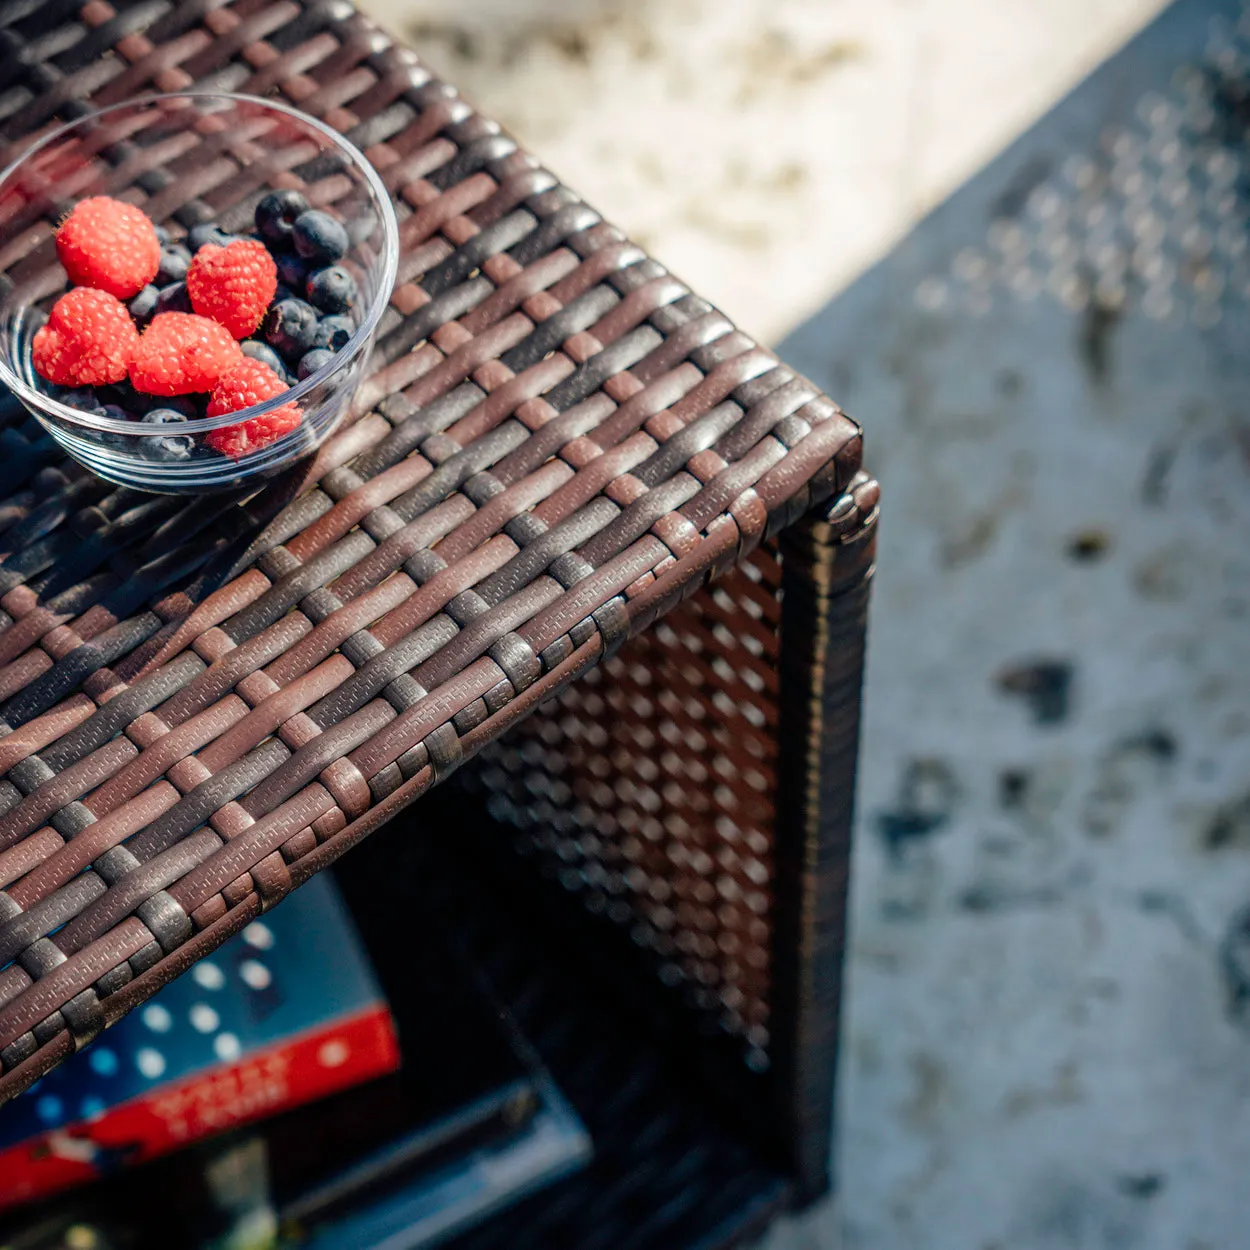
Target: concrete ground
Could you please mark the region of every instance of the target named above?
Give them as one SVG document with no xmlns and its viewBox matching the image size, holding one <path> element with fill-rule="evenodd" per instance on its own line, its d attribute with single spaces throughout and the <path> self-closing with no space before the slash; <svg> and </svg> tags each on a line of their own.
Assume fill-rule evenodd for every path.
<svg viewBox="0 0 1250 1250">
<path fill-rule="evenodd" d="M 360 7 L 411 44 L 474 103 L 505 124 L 553 170 L 685 280 L 765 342 L 775 342 L 894 244 L 914 223 L 1163 6 L 1163 0 L 364 0 Z"/>
<path fill-rule="evenodd" d="M 1179 0 L 1158 25 L 981 174 L 972 176 L 1163 7 L 1155 0 L 636 0 L 626 5 L 525 0 L 366 0 L 367 7 L 703 294 L 791 358 L 866 423 L 870 461 L 887 491 L 868 681 L 838 1128 L 840 1197 L 775 1231 L 766 1250 L 1238 1250 L 1250 1244 L 1250 771 L 1250 426 L 1247 415 L 1250 276 L 1246 191 L 1250 22 L 1236 0 Z"/>
</svg>

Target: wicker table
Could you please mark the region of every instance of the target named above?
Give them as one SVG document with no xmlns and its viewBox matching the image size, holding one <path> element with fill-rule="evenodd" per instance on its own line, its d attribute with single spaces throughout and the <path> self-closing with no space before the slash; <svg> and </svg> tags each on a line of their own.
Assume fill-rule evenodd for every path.
<svg viewBox="0 0 1250 1250">
<path fill-rule="evenodd" d="M 767 1070 L 759 1105 L 802 1195 L 825 1187 L 863 635 L 878 490 L 860 468 L 861 431 L 837 407 L 677 281 L 348 4 L 143 0 L 130 4 L 0 1 L 0 155 L 6 159 L 53 123 L 146 91 L 204 88 L 279 94 L 341 130 L 368 154 L 396 198 L 404 253 L 356 420 L 322 448 L 313 464 L 245 502 L 188 503 L 115 489 L 77 470 L 13 401 L 5 401 L 0 448 L 0 1098 L 12 1096 L 482 750 L 474 774 L 495 818 L 511 822 L 592 906 L 628 928 L 666 980 L 731 1039 L 744 1069 Z M 177 210 L 184 224 L 249 215 L 225 178 Z M 168 191 L 174 175 L 153 169 L 149 193 Z"/>
</svg>

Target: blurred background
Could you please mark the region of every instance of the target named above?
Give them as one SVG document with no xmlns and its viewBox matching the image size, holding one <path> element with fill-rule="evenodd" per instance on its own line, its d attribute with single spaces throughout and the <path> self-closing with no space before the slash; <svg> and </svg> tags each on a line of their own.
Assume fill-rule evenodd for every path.
<svg viewBox="0 0 1250 1250">
<path fill-rule="evenodd" d="M 543 162 L 692 286 L 770 346 L 897 242 L 909 228 L 1163 7 L 1161 0 L 486 0 L 368 0 L 360 6 L 540 156 Z"/>
<path fill-rule="evenodd" d="M 884 489 L 865 696 L 835 1133 L 836 1196 L 771 1230 L 763 1250 L 1241 1250 L 1250 1244 L 1250 216 L 1250 0 L 359 0 L 359 4 L 673 271 L 843 404 L 866 428 L 866 459 Z M 589 1189 L 620 1165 L 609 1205 L 637 1221 L 635 1246 L 666 1210 L 635 1211 L 638 1175 L 660 1173 L 710 1225 L 740 1199 L 714 1178 L 743 1172 L 738 1194 L 781 1192 L 744 1163 L 724 1105 L 688 1107 L 644 1016 L 555 910 L 524 909 L 514 866 L 446 786 L 423 800 L 412 822 L 457 823 L 457 839 L 413 838 L 401 822 L 320 878 L 33 1088 L 0 1127 L 0 1212 L 42 1196 L 30 1230 L 0 1222 L 0 1250 L 131 1250 L 140 1243 L 95 1214 L 109 1203 L 211 1250 L 439 1245 L 460 1228 L 513 1250 L 507 1223 L 481 1222 L 502 1203 L 542 1204 L 558 1177 Z M 0 22 L 22 28 L 37 61 L 36 6 L 13 0 Z M 536 1056 L 560 1051 L 570 1083 L 564 1092 Z M 688 1177 L 714 1155 L 702 1203 Z M 586 1201 L 599 1246 L 615 1236 Z M 351 8 L 326 0 L 318 17 L 339 21 Z M 72 22 L 39 55 L 80 37 Z M 540 1219 L 525 1244 L 546 1247 Z"/>
<path fill-rule="evenodd" d="M 687 281 L 816 380 L 863 422 L 886 501 L 871 640 L 840 1089 L 839 1200 L 776 1232 L 769 1250 L 1088 1247 L 1214 1250 L 1245 1245 L 1250 1138 L 1250 630 L 1250 480 L 1250 418 L 1246 405 L 1247 20 L 1240 4 L 1192 0 L 638 0 L 625 4 L 545 0 L 369 0 L 365 7 Z"/>
</svg>

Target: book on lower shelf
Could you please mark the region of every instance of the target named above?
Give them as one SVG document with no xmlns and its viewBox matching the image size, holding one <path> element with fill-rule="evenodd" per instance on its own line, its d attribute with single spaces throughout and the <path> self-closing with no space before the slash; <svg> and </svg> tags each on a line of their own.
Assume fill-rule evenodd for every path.
<svg viewBox="0 0 1250 1250">
<path fill-rule="evenodd" d="M 388 933 L 359 897 L 356 903 L 363 937 L 394 1010 L 405 1061 L 398 1071 L 363 1088 L 288 1114 L 266 1126 L 272 1199 L 285 1245 L 309 1246 L 316 1250 L 423 1250 L 585 1164 L 592 1154 L 589 1134 L 483 976 L 426 916 L 409 917 L 403 950 L 387 939 Z M 331 1160 L 309 1144 L 328 1135 L 343 1147 Z"/>
<path fill-rule="evenodd" d="M 332 881 L 318 877 L 170 985 L 0 1111 L 0 1209 L 119 1172 L 230 1128 L 250 1123 L 394 1071 L 400 1061 L 394 1021 L 358 935 Z"/>
<path fill-rule="evenodd" d="M 476 1142 L 450 1125 L 436 1126 L 459 1136 L 458 1148 L 450 1152 L 428 1151 L 418 1167 L 393 1167 L 394 1159 L 368 1160 L 364 1168 L 313 1187 L 279 1210 L 284 1246 L 303 1246 L 311 1250 L 427 1250 L 510 1204 L 583 1166 L 591 1156 L 591 1141 L 579 1118 L 549 1078 L 536 1073 L 519 1118 L 503 1118 L 501 1128 Z"/>
</svg>

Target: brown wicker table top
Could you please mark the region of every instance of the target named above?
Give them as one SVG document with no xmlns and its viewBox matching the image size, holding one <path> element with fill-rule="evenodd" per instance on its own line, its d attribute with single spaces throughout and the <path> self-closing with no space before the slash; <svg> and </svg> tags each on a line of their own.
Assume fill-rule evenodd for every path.
<svg viewBox="0 0 1250 1250">
<path fill-rule="evenodd" d="M 279 95 L 341 130 L 368 154 L 396 198 L 404 256 L 355 421 L 324 446 L 310 467 L 243 503 L 144 496 L 110 486 L 72 465 L 14 402 L 4 407 L 0 449 L 0 1099 L 12 1096 L 94 1036 L 687 596 L 822 501 L 847 495 L 868 512 L 876 489 L 859 477 L 860 431 L 839 409 L 686 288 L 344 1 L 0 1 L 0 161 L 55 122 L 147 91 L 204 88 Z M 225 183 L 200 186 L 185 219 L 228 218 Z"/>
</svg>

